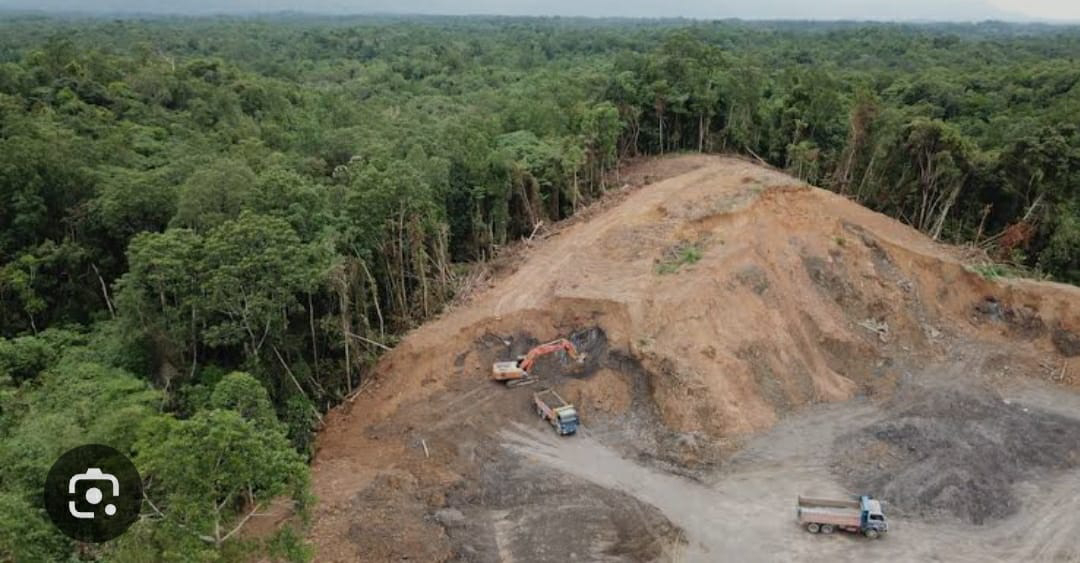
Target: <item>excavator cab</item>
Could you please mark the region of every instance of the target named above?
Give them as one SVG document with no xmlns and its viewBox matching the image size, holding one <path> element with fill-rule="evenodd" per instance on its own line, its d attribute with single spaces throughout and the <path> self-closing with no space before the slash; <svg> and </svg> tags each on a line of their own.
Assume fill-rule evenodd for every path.
<svg viewBox="0 0 1080 563">
<path fill-rule="evenodd" d="M 501 362 L 496 362 L 493 366 L 492 378 L 496 381 L 506 382 L 508 386 L 514 386 L 533 383 L 536 380 L 529 378 L 527 372 L 521 368 L 518 361 L 505 361 Z"/>
</svg>

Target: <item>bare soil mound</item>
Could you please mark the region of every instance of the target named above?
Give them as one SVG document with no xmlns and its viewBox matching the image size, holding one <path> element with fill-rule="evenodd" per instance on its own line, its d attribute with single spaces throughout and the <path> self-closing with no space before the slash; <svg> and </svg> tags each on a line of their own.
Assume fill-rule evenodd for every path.
<svg viewBox="0 0 1080 563">
<path fill-rule="evenodd" d="M 1014 514 L 1019 507 L 1011 485 L 1022 479 L 1030 479 L 1051 470 L 1073 469 L 1080 466 L 1080 421 L 1010 402 L 985 389 L 934 388 L 906 387 L 889 401 L 886 418 L 862 429 L 838 438 L 834 446 L 834 470 L 842 481 L 855 491 L 870 491 L 887 500 L 895 514 L 926 516 L 951 515 L 974 524 L 982 524 Z"/>
<path fill-rule="evenodd" d="M 978 371 L 989 378 L 1022 375 L 1080 387 L 1080 289 L 1056 284 L 986 280 L 964 267 L 952 250 L 895 221 L 775 171 L 732 158 L 693 156 L 647 162 L 625 177 L 656 181 L 641 188 L 628 188 L 538 240 L 503 255 L 483 286 L 437 319 L 413 331 L 379 361 L 376 378 L 357 397 L 328 416 L 314 465 L 315 490 L 320 500 L 313 533 L 320 560 L 351 560 L 368 548 L 374 557 L 487 560 L 529 556 L 504 533 L 508 521 L 524 525 L 528 507 L 553 516 L 574 497 L 593 497 L 592 484 L 559 480 L 565 495 L 497 496 L 487 505 L 482 491 L 454 497 L 446 491 L 485 480 L 492 467 L 516 467 L 513 453 L 493 446 L 499 431 L 510 423 L 540 424 L 528 405 L 534 386 L 509 389 L 488 380 L 492 362 L 516 357 L 537 343 L 568 336 L 588 355 L 581 367 L 556 354 L 542 359 L 532 371 L 578 406 L 587 433 L 621 455 L 667 472 L 702 481 L 749 437 L 810 404 L 844 401 L 859 396 L 888 399 L 905 376 L 938 361 L 959 343 L 979 342 L 989 351 Z M 559 518 L 529 518 L 532 536 L 562 538 L 561 555 L 605 552 L 607 559 L 653 560 L 658 543 L 611 540 L 598 547 L 587 529 L 569 536 Z M 396 542 L 377 542 L 378 530 L 356 533 L 368 505 L 385 507 L 371 514 L 393 524 Z M 652 515 L 633 524 L 618 517 L 629 505 L 616 503 L 604 529 L 632 535 L 641 522 L 664 529 Z M 944 427 L 915 424 L 911 440 L 935 440 Z M 396 489 L 372 497 L 371 486 L 390 475 Z M 456 533 L 448 523 L 460 512 L 469 522 L 469 534 Z M 520 485 L 521 473 L 514 470 L 505 478 Z M 945 484 L 937 496 L 959 494 Z"/>
</svg>

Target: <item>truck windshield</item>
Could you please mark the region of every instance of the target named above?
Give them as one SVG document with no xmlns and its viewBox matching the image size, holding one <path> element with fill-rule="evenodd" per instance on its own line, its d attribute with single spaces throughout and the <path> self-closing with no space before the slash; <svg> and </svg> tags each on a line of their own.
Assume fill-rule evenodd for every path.
<svg viewBox="0 0 1080 563">
<path fill-rule="evenodd" d="M 879 514 L 872 514 L 868 517 L 872 520 L 882 521 L 884 519 L 883 515 Z"/>
</svg>

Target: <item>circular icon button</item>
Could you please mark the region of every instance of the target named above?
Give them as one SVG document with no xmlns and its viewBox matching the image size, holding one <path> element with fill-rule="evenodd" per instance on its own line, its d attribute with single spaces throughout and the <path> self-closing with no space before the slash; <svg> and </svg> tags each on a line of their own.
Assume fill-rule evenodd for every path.
<svg viewBox="0 0 1080 563">
<path fill-rule="evenodd" d="M 93 444 L 76 447 L 62 455 L 53 465 L 47 475 L 44 494 L 45 506 L 51 520 L 64 533 L 75 540 L 92 543 L 106 542 L 117 537 L 127 530 L 138 518 L 142 500 L 142 482 L 134 464 L 120 452 L 108 446 Z"/>
</svg>

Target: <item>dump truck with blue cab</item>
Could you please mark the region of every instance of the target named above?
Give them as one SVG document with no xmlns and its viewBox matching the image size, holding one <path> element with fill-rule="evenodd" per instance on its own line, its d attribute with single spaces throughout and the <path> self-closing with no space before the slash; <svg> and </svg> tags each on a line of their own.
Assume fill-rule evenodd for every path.
<svg viewBox="0 0 1080 563">
<path fill-rule="evenodd" d="M 533 401 L 538 415 L 551 424 L 559 435 L 571 435 L 576 433 L 579 425 L 579 420 L 577 412 L 574 406 L 566 401 L 556 392 L 552 389 L 547 389 L 533 394 Z"/>
<path fill-rule="evenodd" d="M 804 526 L 808 532 L 829 534 L 838 529 L 855 533 L 860 533 L 871 539 L 880 538 L 888 529 L 881 502 L 869 496 L 864 495 L 848 500 L 834 500 L 798 496 L 797 517 L 800 524 Z"/>
</svg>

